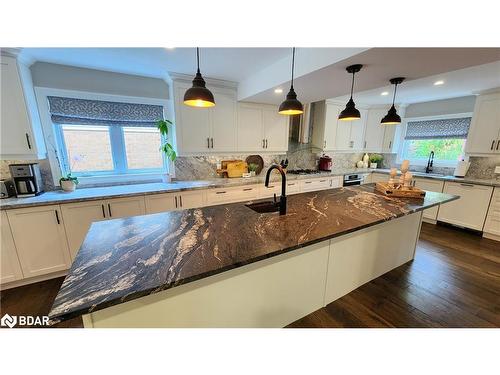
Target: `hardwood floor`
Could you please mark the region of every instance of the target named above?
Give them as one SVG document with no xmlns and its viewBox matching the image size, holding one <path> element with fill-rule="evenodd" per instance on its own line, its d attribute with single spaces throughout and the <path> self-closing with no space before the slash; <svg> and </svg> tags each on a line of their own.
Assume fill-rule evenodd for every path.
<svg viewBox="0 0 500 375">
<path fill-rule="evenodd" d="M 408 263 L 366 284 L 345 296 L 321 309 L 289 325 L 295 328 L 350 327 L 500 327 L 500 243 L 454 228 L 423 223 L 415 260 Z M 12 315 L 46 315 L 64 278 L 51 280 L 0 292 L 0 314 L 8 313 Z M 57 327 L 82 327 L 81 317 L 62 323 Z"/>
</svg>

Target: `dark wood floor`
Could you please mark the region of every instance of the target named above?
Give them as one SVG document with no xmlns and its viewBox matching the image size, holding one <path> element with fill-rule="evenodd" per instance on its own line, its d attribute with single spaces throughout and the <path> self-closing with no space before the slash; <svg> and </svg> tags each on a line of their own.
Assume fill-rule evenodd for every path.
<svg viewBox="0 0 500 375">
<path fill-rule="evenodd" d="M 295 328 L 350 327 L 500 327 L 500 243 L 482 238 L 473 234 L 449 227 L 429 225 L 424 223 L 414 260 L 372 281 L 325 307 L 289 325 Z M 7 313 L 17 315 L 46 315 L 64 278 L 60 278 L 0 292 L 0 305 L 1 315 Z M 80 317 L 57 325 L 61 327 L 83 327 Z"/>
</svg>

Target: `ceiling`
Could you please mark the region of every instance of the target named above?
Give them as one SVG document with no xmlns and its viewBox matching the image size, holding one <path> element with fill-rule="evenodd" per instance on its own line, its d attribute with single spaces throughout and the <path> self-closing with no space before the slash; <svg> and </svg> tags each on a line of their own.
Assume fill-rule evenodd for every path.
<svg viewBox="0 0 500 375">
<path fill-rule="evenodd" d="M 300 101 L 306 103 L 332 97 L 344 101 L 350 89 L 351 77 L 345 70 L 346 65 L 363 64 L 363 69 L 356 76 L 354 99 L 357 103 L 372 105 L 390 103 L 392 90 L 388 83 L 390 78 L 398 76 L 406 77 L 405 81 L 398 89 L 398 103 L 413 103 L 468 95 L 500 86 L 500 48 L 297 48 L 295 90 Z M 238 99 L 248 101 L 277 104 L 282 101 L 290 85 L 290 48 L 201 48 L 200 53 L 201 72 L 206 77 L 238 82 Z M 196 71 L 196 48 L 23 48 L 20 54 L 27 60 L 48 62 L 165 79 L 169 73 L 181 73 L 191 75 Z M 440 86 L 432 85 L 438 79 L 446 82 Z M 273 90 L 279 87 L 283 89 L 283 93 L 277 95 Z M 390 95 L 380 96 L 381 91 L 388 91 Z"/>
</svg>

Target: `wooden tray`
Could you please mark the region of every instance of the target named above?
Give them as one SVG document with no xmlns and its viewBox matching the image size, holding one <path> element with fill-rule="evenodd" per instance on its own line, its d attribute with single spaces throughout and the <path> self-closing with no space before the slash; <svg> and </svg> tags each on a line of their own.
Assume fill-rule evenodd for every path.
<svg viewBox="0 0 500 375">
<path fill-rule="evenodd" d="M 408 187 L 404 188 L 403 187 L 399 188 L 400 184 L 394 184 L 394 188 L 389 186 L 388 182 L 376 182 L 376 190 L 382 193 L 387 196 L 395 197 L 418 198 L 425 198 L 426 192 L 420 189 L 413 186 Z"/>
</svg>

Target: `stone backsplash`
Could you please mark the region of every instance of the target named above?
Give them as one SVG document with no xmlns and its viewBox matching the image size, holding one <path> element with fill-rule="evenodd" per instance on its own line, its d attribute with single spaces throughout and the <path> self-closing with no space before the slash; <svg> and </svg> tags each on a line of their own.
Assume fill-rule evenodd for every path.
<svg viewBox="0 0 500 375">
<path fill-rule="evenodd" d="M 50 164 L 47 158 L 42 160 L 0 160 L 0 179 L 4 180 L 11 179 L 11 176 L 9 168 L 9 164 L 18 164 L 37 163 L 39 164 L 45 191 L 55 190 L 55 187 L 53 181 Z"/>
</svg>

